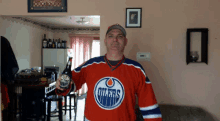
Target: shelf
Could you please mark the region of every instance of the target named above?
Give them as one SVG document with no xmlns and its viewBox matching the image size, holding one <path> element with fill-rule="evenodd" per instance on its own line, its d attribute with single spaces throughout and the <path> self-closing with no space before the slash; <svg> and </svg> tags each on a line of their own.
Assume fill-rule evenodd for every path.
<svg viewBox="0 0 220 121">
<path fill-rule="evenodd" d="M 196 62 L 189 62 L 192 63 L 203 63 L 205 62 L 198 61 Z"/>
<path fill-rule="evenodd" d="M 41 48 L 44 49 L 70 49 L 68 48 Z"/>
<path fill-rule="evenodd" d="M 187 35 L 186 40 L 186 61 L 187 65 L 190 63 L 206 63 L 208 66 L 208 30 L 209 32 L 208 28 L 189 28 L 188 30 L 187 28 L 186 37 Z M 189 35 L 193 32 L 201 32 L 201 56 L 200 54 L 201 58 L 201 61 L 193 62 L 192 61 L 190 58 L 190 54 L 191 50 L 190 51 L 191 39 L 191 35 Z"/>
</svg>

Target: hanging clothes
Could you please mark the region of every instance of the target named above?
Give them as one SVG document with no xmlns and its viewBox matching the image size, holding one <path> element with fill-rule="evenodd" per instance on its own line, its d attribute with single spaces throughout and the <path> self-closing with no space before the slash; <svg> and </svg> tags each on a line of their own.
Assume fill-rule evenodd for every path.
<svg viewBox="0 0 220 121">
<path fill-rule="evenodd" d="M 1 106 L 2 104 L 5 110 L 8 106 L 8 104 L 10 101 L 8 93 L 8 83 L 14 81 L 15 74 L 17 73 L 19 69 L 18 64 L 13 51 L 11 45 L 7 39 L 5 37 L 1 36 L 1 84 L 2 102 Z"/>
</svg>

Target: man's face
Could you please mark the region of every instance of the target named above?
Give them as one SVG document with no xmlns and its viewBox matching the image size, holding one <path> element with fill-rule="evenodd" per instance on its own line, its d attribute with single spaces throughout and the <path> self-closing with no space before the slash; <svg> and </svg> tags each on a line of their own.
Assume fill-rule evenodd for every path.
<svg viewBox="0 0 220 121">
<path fill-rule="evenodd" d="M 105 44 L 107 48 L 107 51 L 111 51 L 124 52 L 124 49 L 127 43 L 127 38 L 123 36 L 123 33 L 118 29 L 113 29 L 106 35 L 105 40 Z"/>
</svg>

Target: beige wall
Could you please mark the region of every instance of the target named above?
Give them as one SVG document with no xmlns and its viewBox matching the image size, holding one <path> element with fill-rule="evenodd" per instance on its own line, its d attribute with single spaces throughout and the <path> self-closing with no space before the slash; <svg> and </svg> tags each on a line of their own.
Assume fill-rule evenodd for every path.
<svg viewBox="0 0 220 121">
<path fill-rule="evenodd" d="M 219 50 L 220 40 L 220 18 L 219 14 L 220 8 L 219 9 L 220 0 L 170 0 L 166 1 L 162 0 L 107 0 L 68 0 L 68 13 L 27 13 L 27 0 L 1 0 L 0 9 L 0 14 L 7 15 L 101 15 L 100 40 L 104 40 L 104 35 L 108 26 L 115 23 L 125 25 L 125 8 L 130 7 L 142 7 L 143 14 L 142 15 L 142 28 L 126 28 L 128 35 L 128 44 L 124 54 L 130 58 L 136 60 L 135 56 L 137 51 L 147 52 L 151 52 L 152 56 L 151 62 L 139 62 L 142 64 L 152 83 L 158 102 L 163 103 L 187 105 L 193 105 L 202 107 L 220 120 L 220 91 L 219 87 L 220 83 L 220 78 L 219 74 L 220 70 L 219 58 L 220 48 Z M 209 28 L 209 48 L 208 65 L 202 63 L 186 65 L 185 52 L 186 54 L 186 28 L 205 27 Z M 101 41 L 101 55 L 106 53 L 103 41 Z"/>
<path fill-rule="evenodd" d="M 43 35 L 46 34 L 47 36 L 48 37 L 53 38 L 53 34 L 51 31 L 47 30 L 35 25 L 21 21 L 11 19 L 7 19 L 3 18 L 0 15 L 0 27 L 1 25 L 0 31 L 0 35 L 6 37 L 9 41 L 10 43 L 18 63 L 19 67 L 19 71 L 23 69 L 30 68 L 37 66 L 41 67 L 41 51 Z"/>
</svg>

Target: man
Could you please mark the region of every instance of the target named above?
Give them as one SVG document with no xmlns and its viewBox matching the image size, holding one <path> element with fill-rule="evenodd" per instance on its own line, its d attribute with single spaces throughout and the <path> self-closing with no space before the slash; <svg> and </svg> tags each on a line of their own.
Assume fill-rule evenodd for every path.
<svg viewBox="0 0 220 121">
<path fill-rule="evenodd" d="M 114 24 L 108 28 L 104 41 L 107 48 L 107 53 L 103 56 L 93 58 L 89 60 L 77 68 L 72 71 L 72 80 L 73 87 L 75 86 L 77 90 L 81 88 L 82 84 L 87 83 L 88 89 L 86 102 L 85 109 L 85 116 L 86 120 L 93 121 L 136 121 L 135 108 L 135 93 L 139 99 L 138 105 L 139 104 L 141 112 L 145 121 L 162 121 L 160 109 L 159 108 L 153 91 L 151 83 L 146 75 L 142 66 L 137 62 L 124 57 L 124 49 L 127 44 L 126 31 L 122 26 L 118 24 Z M 59 86 L 60 84 L 59 82 L 60 78 L 59 78 L 56 85 L 57 89 L 62 90 Z"/>
</svg>

